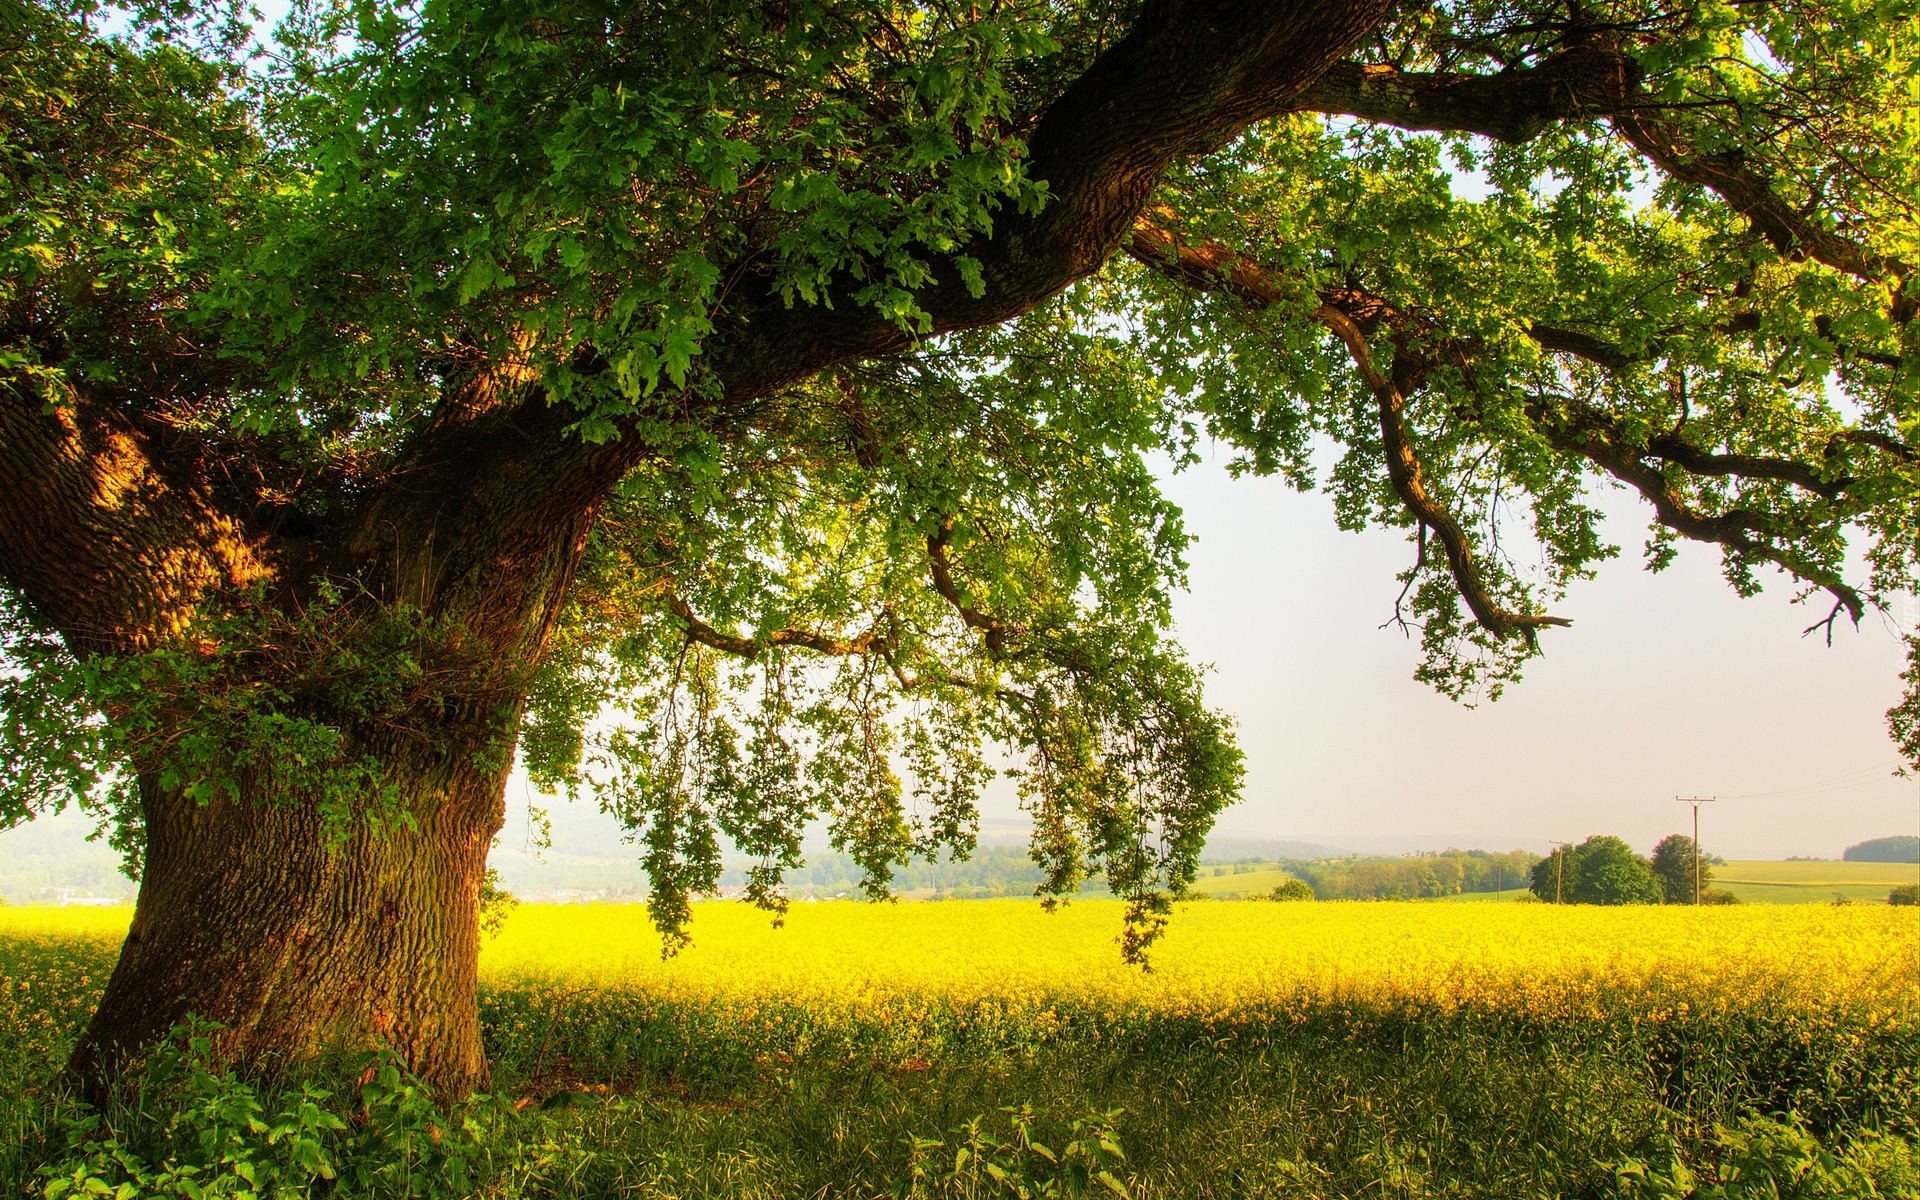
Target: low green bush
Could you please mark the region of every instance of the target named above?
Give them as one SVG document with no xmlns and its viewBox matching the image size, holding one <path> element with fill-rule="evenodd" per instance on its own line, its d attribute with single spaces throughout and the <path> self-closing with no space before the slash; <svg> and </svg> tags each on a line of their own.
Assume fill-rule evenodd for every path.
<svg viewBox="0 0 1920 1200">
<path fill-rule="evenodd" d="M 1303 881 L 1296 879 L 1290 879 L 1271 890 L 1270 899 L 1277 901 L 1314 901 L 1316 897 L 1313 888 Z"/>
</svg>

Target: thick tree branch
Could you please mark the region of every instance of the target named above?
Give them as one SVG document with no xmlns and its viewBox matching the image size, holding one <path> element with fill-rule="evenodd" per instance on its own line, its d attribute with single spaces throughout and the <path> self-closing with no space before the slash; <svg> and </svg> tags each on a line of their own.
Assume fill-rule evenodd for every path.
<svg viewBox="0 0 1920 1200">
<path fill-rule="evenodd" d="M 1573 355 L 1615 372 L 1624 372 L 1642 361 L 1610 342 L 1580 331 L 1536 324 L 1529 327 L 1528 334 L 1543 349 Z"/>
<path fill-rule="evenodd" d="M 668 607 L 685 625 L 690 636 L 697 642 L 747 660 L 753 660 L 770 647 L 797 646 L 828 656 L 845 656 L 886 653 L 889 647 L 888 639 L 877 630 L 870 630 L 850 639 L 836 638 L 799 628 L 784 628 L 750 638 L 721 633 L 697 616 L 691 606 L 676 594 L 668 593 Z"/>
<path fill-rule="evenodd" d="M 992 234 L 956 251 L 979 263 L 978 287 L 970 286 L 952 259 L 933 259 L 934 282 L 915 295 L 934 333 L 1004 322 L 1047 299 L 1104 264 L 1170 164 L 1182 156 L 1209 151 L 1254 121 L 1280 112 L 1391 9 L 1389 0 L 1148 0 L 1131 27 L 1047 108 L 1028 141 L 1030 174 L 1046 186 L 1046 202 L 1034 212 L 1002 211 Z M 592 446 L 567 432 L 572 414 L 535 386 L 488 387 L 484 404 L 450 403 L 433 425 L 414 438 L 359 520 L 355 554 L 371 556 L 394 529 L 418 530 L 430 541 L 408 549 L 437 584 L 428 590 L 495 613 L 487 623 L 507 632 L 524 624 L 522 580 L 550 573 L 585 536 L 600 505 L 619 480 L 658 449 L 632 436 Z M 788 305 L 765 276 L 749 266 L 719 312 L 700 358 L 716 391 L 662 398 L 678 415 L 722 430 L 761 399 L 838 362 L 902 352 L 922 337 L 854 296 L 857 284 L 849 280 L 828 305 Z"/>
<path fill-rule="evenodd" d="M 1019 635 L 1022 631 L 975 609 L 966 603 L 953 581 L 947 550 L 951 529 L 951 521 L 943 524 L 938 532 L 927 536 L 927 546 L 932 577 L 936 590 L 959 614 L 968 627 L 983 632 L 988 651 L 996 656 L 1006 654 L 1007 637 Z"/>
<path fill-rule="evenodd" d="M 1828 499 L 1834 499 L 1845 493 L 1856 481 L 1847 475 L 1826 478 L 1814 467 L 1798 460 L 1769 456 L 1707 453 L 1692 445 L 1673 432 L 1649 438 L 1647 445 L 1648 455 L 1672 462 L 1694 475 L 1775 480 L 1790 483 Z"/>
<path fill-rule="evenodd" d="M 1920 465 L 1920 450 L 1913 447 L 1887 434 L 1864 430 L 1846 430 L 1835 435 L 1835 441 L 1874 447 L 1908 465 Z"/>
<path fill-rule="evenodd" d="M 1785 258 L 1809 257 L 1865 281 L 1906 280 L 1913 275 L 1907 264 L 1824 229 L 1778 194 L 1769 179 L 1737 153 L 1696 154 L 1673 123 L 1661 117 L 1662 102 L 1639 89 L 1640 68 L 1629 56 L 1597 39 L 1574 44 L 1532 68 L 1515 68 L 1493 74 L 1405 72 L 1388 65 L 1337 64 L 1294 101 L 1295 110 L 1349 116 L 1411 130 L 1472 133 L 1512 144 L 1526 142 L 1559 121 L 1604 116 L 1631 145 L 1669 177 L 1715 191 Z M 1904 323 L 1920 304 L 1895 292 L 1894 315 Z"/>
<path fill-rule="evenodd" d="M 1584 116 L 1612 114 L 1628 103 L 1640 78 L 1637 65 L 1614 49 L 1591 41 L 1575 44 L 1531 68 L 1513 68 L 1493 74 L 1407 72 L 1390 65 L 1343 62 L 1335 65 L 1294 100 L 1294 110 L 1348 116 L 1416 131 L 1476 133 L 1511 145 L 1526 142 L 1557 122 Z"/>
<path fill-rule="evenodd" d="M 1037 213 L 1003 212 L 992 235 L 962 250 L 981 265 L 977 295 L 948 262 L 933 263 L 938 282 L 916 296 L 935 333 L 1007 321 L 1100 268 L 1122 240 L 1168 166 L 1179 157 L 1210 151 L 1254 121 L 1282 112 L 1392 7 L 1388 0 L 1151 0 L 1127 32 L 1044 112 L 1029 141 L 1029 173 L 1047 186 L 1047 199 Z M 786 305 L 778 296 L 742 290 L 704 353 L 733 403 L 774 391 L 839 360 L 899 352 L 916 338 L 873 309 L 842 296 L 833 308 Z"/>
<path fill-rule="evenodd" d="M 178 632 L 207 592 L 251 584 L 269 574 L 258 542 L 237 519 L 223 512 L 180 464 L 157 452 L 149 437 L 116 406 L 96 403 L 79 392 L 55 408 L 19 379 L 0 379 L 0 574 L 38 612 L 56 621 L 68 645 L 77 652 L 124 653 L 148 650 Z"/>
</svg>

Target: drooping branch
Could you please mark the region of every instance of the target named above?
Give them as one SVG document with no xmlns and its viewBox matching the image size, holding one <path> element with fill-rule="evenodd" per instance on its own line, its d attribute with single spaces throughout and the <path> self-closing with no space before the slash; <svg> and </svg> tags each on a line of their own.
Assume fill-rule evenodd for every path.
<svg viewBox="0 0 1920 1200">
<path fill-rule="evenodd" d="M 1342 340 L 1378 405 L 1390 482 L 1406 507 L 1441 540 L 1459 590 L 1482 626 L 1495 634 L 1565 621 L 1555 618 L 1503 613 L 1490 601 L 1459 525 L 1427 490 L 1400 413 L 1410 387 L 1444 355 L 1467 363 L 1469 349 L 1442 338 L 1423 355 L 1400 355 L 1384 372 L 1375 362 L 1364 323 L 1417 334 L 1433 345 L 1433 320 L 1399 312 L 1382 300 L 1343 289 L 1324 289 L 1312 297 L 1304 284 L 1263 268 L 1217 243 L 1186 246 L 1169 230 L 1143 216 L 1127 248 L 1134 259 L 1191 287 L 1227 294 L 1255 308 L 1318 300 L 1312 316 Z M 1579 456 L 1640 492 L 1662 524 L 1689 539 L 1717 544 L 1739 556 L 1771 563 L 1823 589 L 1857 622 L 1864 613 L 1864 598 L 1835 573 L 1784 551 L 1779 544 L 1787 535 L 1773 515 L 1740 507 L 1717 515 L 1700 512 L 1686 501 L 1651 459 L 1673 464 L 1692 475 L 1772 480 L 1789 483 L 1829 500 L 1845 497 L 1858 481 L 1805 461 L 1777 456 L 1712 453 L 1690 443 L 1673 430 L 1633 444 L 1620 420 L 1590 405 L 1564 399 L 1559 413 L 1538 402 L 1527 415 L 1557 449 Z M 1577 355 L 1618 371 L 1634 361 L 1611 344 L 1578 331 L 1536 326 L 1529 331 L 1544 348 Z M 1842 429 L 1828 443 L 1872 446 L 1909 465 L 1920 461 L 1920 452 L 1885 433 Z"/>
<path fill-rule="evenodd" d="M 1702 513 L 1690 505 L 1658 467 L 1646 461 L 1649 454 L 1635 449 L 1622 422 L 1608 413 L 1577 400 L 1558 397 L 1551 406 L 1542 398 L 1529 405 L 1529 418 L 1558 449 L 1583 457 L 1610 475 L 1634 487 L 1652 507 L 1660 523 L 1691 540 L 1717 544 L 1739 556 L 1770 563 L 1831 593 L 1856 623 L 1864 615 L 1865 602 L 1858 592 L 1832 571 L 1785 553 L 1778 544 L 1787 534 L 1771 514 L 1738 507 L 1719 514 Z"/>
<path fill-rule="evenodd" d="M 1407 391 L 1425 367 L 1402 356 L 1384 372 L 1376 363 L 1362 321 L 1391 325 L 1408 319 L 1381 300 L 1346 288 L 1320 290 L 1312 316 L 1345 343 L 1356 370 L 1376 399 L 1389 482 L 1410 513 L 1440 539 L 1456 588 L 1482 628 L 1501 640 L 1516 633 L 1531 638 L 1538 627 L 1570 625 L 1568 619 L 1542 614 L 1516 613 L 1501 607 L 1490 593 L 1470 541 L 1454 517 L 1426 486 L 1423 468 L 1409 437 L 1403 414 Z M 1203 290 L 1223 291 L 1259 309 L 1307 294 L 1306 288 L 1234 255 L 1216 242 L 1189 247 L 1164 228 L 1145 218 L 1137 221 L 1127 249 L 1134 259 Z"/>
<path fill-rule="evenodd" d="M 1010 703 L 1032 705 L 1031 695 L 997 683 L 983 683 L 935 665 L 921 665 L 910 675 L 899 661 L 895 638 L 875 628 L 852 638 L 839 638 L 792 626 L 751 638 L 723 633 L 699 617 L 686 601 L 670 591 L 667 595 L 669 609 L 680 620 L 693 641 L 750 662 L 758 659 L 769 647 L 794 646 L 832 657 L 871 656 L 881 659 L 904 692 L 918 692 L 935 684 L 996 697 Z M 1002 633 L 1009 629 L 962 606 L 963 617 L 970 613 L 969 625 L 977 618 L 987 620 Z"/>
<path fill-rule="evenodd" d="M 1318 301 L 1313 317 L 1341 337 L 1360 364 L 1355 337 L 1364 338 L 1363 328 L 1385 322 L 1404 328 L 1415 323 L 1427 334 L 1434 321 L 1398 311 L 1382 299 L 1351 288 L 1322 288 L 1313 295 L 1304 283 L 1267 268 L 1217 242 L 1185 243 L 1151 213 L 1137 220 L 1127 248 L 1131 257 L 1161 274 L 1198 289 L 1231 295 L 1257 309 L 1279 304 Z M 1829 475 L 1815 464 L 1785 457 L 1714 453 L 1695 446 L 1673 431 L 1649 438 L 1645 453 L 1676 463 L 1695 475 L 1775 480 L 1790 483 L 1830 500 L 1843 495 L 1858 482 L 1849 475 Z M 1582 331 L 1536 324 L 1527 333 L 1543 349 L 1573 355 L 1619 373 L 1652 360 L 1635 357 L 1613 343 Z M 1885 433 L 1851 428 L 1833 434 L 1830 443 L 1872 446 L 1905 463 L 1920 463 L 1920 451 Z M 1361 369 L 1371 389 L 1385 379 L 1370 365 Z M 1445 353 L 1464 354 L 1464 347 L 1448 343 Z"/>
<path fill-rule="evenodd" d="M 1505 638 L 1517 632 L 1530 639 L 1538 627 L 1571 625 L 1570 620 L 1550 615 L 1514 613 L 1499 606 L 1488 591 L 1470 541 L 1450 512 L 1434 497 L 1426 485 L 1423 467 L 1411 443 L 1403 414 L 1408 380 L 1421 371 L 1419 365 L 1398 356 L 1392 370 L 1382 373 L 1375 365 L 1366 335 L 1346 313 L 1330 304 L 1322 304 L 1313 315 L 1345 342 L 1353 362 L 1375 397 L 1382 437 L 1383 455 L 1391 486 L 1409 511 L 1441 541 L 1456 588 L 1481 626 L 1497 638 Z"/>
<path fill-rule="evenodd" d="M 1773 188 L 1766 176 L 1751 168 L 1739 152 L 1696 153 L 1673 127 L 1641 109 L 1627 108 L 1609 115 L 1611 122 L 1624 138 L 1670 177 L 1715 191 L 1784 257 L 1809 257 L 1864 281 L 1905 280 L 1912 274 L 1907 265 L 1889 256 L 1869 252 L 1852 240 L 1821 228 L 1808 214 L 1795 208 Z M 1897 321 L 1909 320 L 1920 305 L 1903 295 L 1896 286 L 1893 311 Z"/>
</svg>

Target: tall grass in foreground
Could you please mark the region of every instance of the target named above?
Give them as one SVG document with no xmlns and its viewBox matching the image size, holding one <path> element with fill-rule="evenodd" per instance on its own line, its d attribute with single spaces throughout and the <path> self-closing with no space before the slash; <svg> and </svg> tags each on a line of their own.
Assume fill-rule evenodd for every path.
<svg viewBox="0 0 1920 1200">
<path fill-rule="evenodd" d="M 1085 1159 L 1110 1132 L 1127 1155 L 1110 1173 L 1139 1197 L 1690 1195 L 1728 1173 L 1756 1183 L 1774 1167 L 1827 1154 L 1836 1194 L 1920 1194 L 1900 1137 L 1914 1133 L 1920 1076 L 1920 924 L 1909 911 L 1882 909 L 1584 909 L 1520 906 L 1194 904 L 1179 914 L 1148 975 L 1118 962 L 1116 905 L 1086 901 L 1052 916 L 1019 901 L 960 904 L 797 906 L 782 930 L 737 904 L 701 906 L 691 951 L 664 963 L 641 908 L 521 908 L 484 953 L 482 1009 L 502 1100 L 472 1122 L 496 1186 L 538 1195 L 769 1196 L 994 1195 L 995 1177 L 954 1163 L 991 1161 L 1039 1194 L 1080 1179 L 1055 1162 L 1070 1145 Z M 0 1116 L 13 1151 L 0 1180 L 15 1196 L 54 1106 L 36 1094 L 111 966 L 113 915 L 0 912 Z M 1743 1125 L 1754 1115 L 1790 1113 L 1786 1125 Z"/>
</svg>

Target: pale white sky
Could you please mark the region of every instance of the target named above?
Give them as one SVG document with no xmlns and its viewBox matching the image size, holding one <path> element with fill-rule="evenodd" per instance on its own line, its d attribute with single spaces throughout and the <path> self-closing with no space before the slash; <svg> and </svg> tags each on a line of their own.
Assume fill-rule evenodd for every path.
<svg viewBox="0 0 1920 1200">
<path fill-rule="evenodd" d="M 1249 763 L 1245 799 L 1220 820 L 1221 831 L 1385 850 L 1451 843 L 1508 846 L 1615 833 L 1643 849 L 1691 820 L 1674 794 L 1745 796 L 1702 807 L 1702 844 L 1727 857 L 1837 856 L 1845 846 L 1870 837 L 1920 832 L 1920 782 L 1891 777 L 1899 761 L 1882 716 L 1896 698 L 1903 653 L 1894 629 L 1877 616 L 1837 631 L 1833 646 L 1800 632 L 1827 608 L 1790 604 L 1792 589 L 1779 582 L 1751 601 L 1737 598 L 1719 575 L 1717 549 L 1686 544 L 1675 564 L 1659 576 L 1643 570 L 1644 517 L 1624 494 L 1607 499 L 1610 538 L 1623 554 L 1553 609 L 1575 625 L 1543 634 L 1546 653 L 1499 702 L 1466 710 L 1410 679 L 1419 648 L 1394 629 L 1382 629 L 1412 550 L 1395 531 L 1338 531 L 1326 496 L 1297 494 L 1276 480 L 1233 479 L 1211 465 L 1177 476 L 1167 486 L 1199 540 L 1190 554 L 1192 589 L 1176 606 L 1181 638 L 1196 659 L 1216 665 L 1209 694 L 1238 720 Z"/>
</svg>

